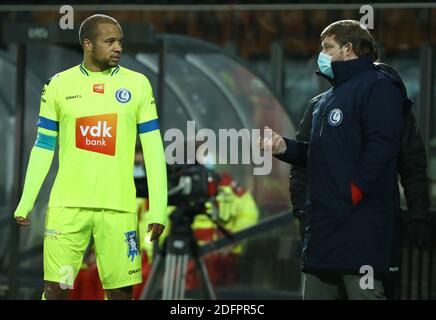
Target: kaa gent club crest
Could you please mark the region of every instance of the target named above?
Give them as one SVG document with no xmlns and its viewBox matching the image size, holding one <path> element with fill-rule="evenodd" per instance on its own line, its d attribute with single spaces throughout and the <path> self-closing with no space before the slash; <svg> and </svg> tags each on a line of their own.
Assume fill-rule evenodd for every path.
<svg viewBox="0 0 436 320">
<path fill-rule="evenodd" d="M 115 96 L 118 102 L 122 103 L 126 103 L 130 101 L 131 97 L 131 94 L 129 90 L 124 88 L 121 88 L 117 90 Z"/>
<path fill-rule="evenodd" d="M 342 122 L 343 118 L 343 114 L 341 110 L 337 108 L 336 108 L 332 110 L 331 110 L 328 116 L 328 120 L 329 124 L 333 126 L 337 126 Z"/>
</svg>

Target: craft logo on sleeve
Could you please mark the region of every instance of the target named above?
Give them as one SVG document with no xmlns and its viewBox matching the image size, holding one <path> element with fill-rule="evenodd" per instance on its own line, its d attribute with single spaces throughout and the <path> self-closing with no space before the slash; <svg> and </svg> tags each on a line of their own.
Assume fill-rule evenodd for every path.
<svg viewBox="0 0 436 320">
<path fill-rule="evenodd" d="M 84 150 L 115 156 L 117 119 L 117 113 L 100 115 L 77 118 L 76 121 L 76 147 Z"/>
</svg>

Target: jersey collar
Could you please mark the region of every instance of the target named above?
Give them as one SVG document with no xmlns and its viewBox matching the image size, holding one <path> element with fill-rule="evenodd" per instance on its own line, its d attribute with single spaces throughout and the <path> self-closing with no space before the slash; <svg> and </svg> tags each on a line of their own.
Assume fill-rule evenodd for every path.
<svg viewBox="0 0 436 320">
<path fill-rule="evenodd" d="M 112 76 L 119 72 L 120 67 L 119 65 L 115 67 L 99 72 L 94 72 L 87 69 L 82 62 L 79 66 L 80 71 L 86 76 L 90 77 L 103 76 Z"/>
</svg>

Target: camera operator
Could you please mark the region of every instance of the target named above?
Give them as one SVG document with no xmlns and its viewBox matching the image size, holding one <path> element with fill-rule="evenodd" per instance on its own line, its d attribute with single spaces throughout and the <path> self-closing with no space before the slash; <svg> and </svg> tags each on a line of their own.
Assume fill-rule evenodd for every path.
<svg viewBox="0 0 436 320">
<path fill-rule="evenodd" d="M 215 187 L 215 201 L 207 203 L 207 212 L 210 216 L 216 209 L 218 222 L 230 233 L 234 233 L 258 223 L 259 211 L 252 195 L 250 191 L 238 185 L 229 173 L 224 173 L 219 176 L 218 184 Z M 208 268 L 210 278 L 213 285 L 230 285 L 236 283 L 238 279 L 238 267 L 239 261 L 244 249 L 244 245 L 241 243 L 234 245 L 230 245 L 216 252 L 212 252 L 203 258 Z M 225 236 L 211 219 L 203 215 L 197 215 L 194 220 L 193 228 L 195 236 L 199 245 L 201 245 L 219 238 Z M 188 274 L 187 282 L 187 286 L 191 288 L 195 288 L 199 287 L 199 282 L 195 274 L 193 264 L 191 264 Z"/>
</svg>

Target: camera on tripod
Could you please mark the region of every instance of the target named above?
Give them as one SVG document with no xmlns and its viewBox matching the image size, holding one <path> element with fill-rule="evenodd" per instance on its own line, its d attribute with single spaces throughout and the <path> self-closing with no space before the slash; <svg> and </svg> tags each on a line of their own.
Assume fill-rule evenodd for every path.
<svg viewBox="0 0 436 320">
<path fill-rule="evenodd" d="M 191 165 L 173 165 L 167 167 L 168 179 L 168 204 L 177 208 L 169 216 L 171 223 L 169 234 L 154 261 L 150 276 L 141 297 L 146 298 L 151 297 L 156 286 L 156 278 L 163 260 L 165 261 L 162 296 L 163 299 L 183 299 L 185 294 L 185 285 L 189 258 L 193 259 L 198 269 L 208 297 L 214 300 L 216 296 L 210 282 L 206 267 L 198 253 L 198 246 L 191 227 L 195 216 L 199 214 L 206 214 L 206 203 L 215 197 L 218 175 L 201 164 L 193 164 Z M 146 178 L 142 181 L 135 179 L 136 183 L 145 184 Z M 142 186 L 137 186 L 137 191 L 141 190 Z"/>
<path fill-rule="evenodd" d="M 201 214 L 206 212 L 205 206 L 207 202 L 212 200 L 216 194 L 219 180 L 219 175 L 215 172 L 200 164 L 176 164 L 167 166 L 168 184 L 168 204 L 177 207 L 179 212 L 189 216 L 191 221 L 196 214 Z M 146 176 L 144 177 L 138 177 L 134 179 L 137 192 L 137 197 L 148 198 L 148 189 Z"/>
<path fill-rule="evenodd" d="M 205 203 L 215 196 L 216 185 L 218 180 L 218 175 L 204 166 L 199 164 L 194 164 L 192 165 L 177 165 L 169 166 L 168 171 L 169 194 L 168 200 L 170 205 L 173 205 L 179 208 L 196 210 L 199 213 L 205 211 Z"/>
</svg>

